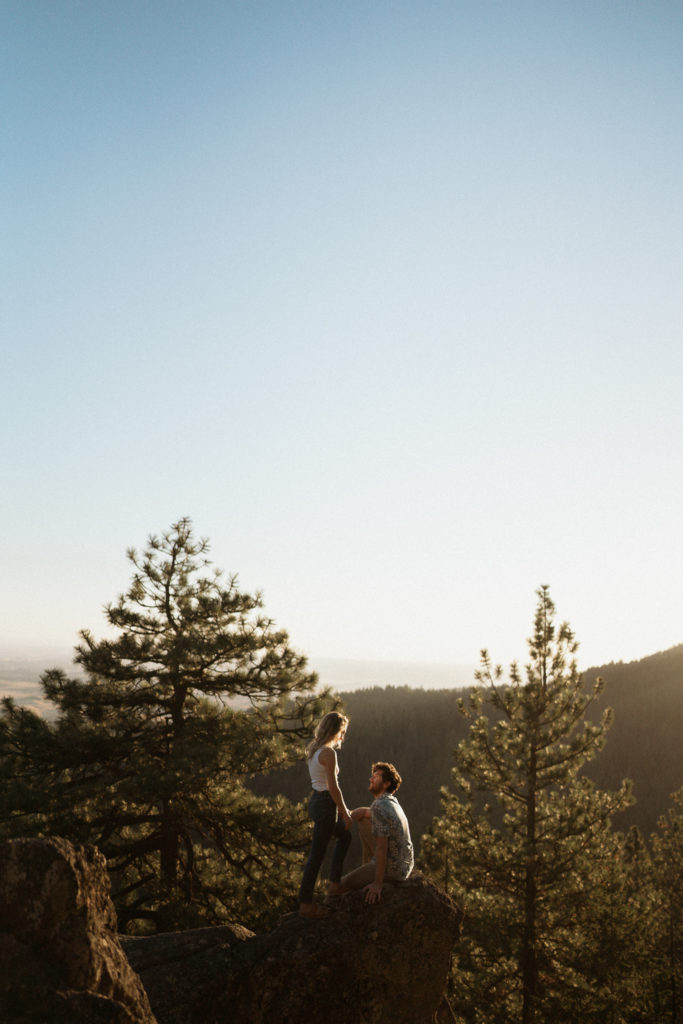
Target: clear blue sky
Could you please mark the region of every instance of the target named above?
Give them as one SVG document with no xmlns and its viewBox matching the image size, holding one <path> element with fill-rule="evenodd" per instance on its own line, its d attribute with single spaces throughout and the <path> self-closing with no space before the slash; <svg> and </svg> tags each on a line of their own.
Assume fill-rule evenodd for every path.
<svg viewBox="0 0 683 1024">
<path fill-rule="evenodd" d="M 266 609 L 309 656 L 472 663 L 484 645 L 501 662 L 525 655 L 537 585 L 549 583 L 560 615 L 575 626 L 584 665 L 638 658 L 683 641 L 683 400 L 683 6 L 680 2 L 425 0 L 344 1 L 5 0 L 0 13 L 2 131 L 2 263 L 0 643 L 72 646 L 82 626 L 103 633 L 102 606 L 126 587 L 131 572 L 124 553 L 186 514 L 211 542 L 214 562 L 264 594 Z"/>
</svg>

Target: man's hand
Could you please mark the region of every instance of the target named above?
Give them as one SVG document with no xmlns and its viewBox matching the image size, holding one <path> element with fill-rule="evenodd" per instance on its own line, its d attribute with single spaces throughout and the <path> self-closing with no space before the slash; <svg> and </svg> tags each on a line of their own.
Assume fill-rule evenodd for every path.
<svg viewBox="0 0 683 1024">
<path fill-rule="evenodd" d="M 365 901 L 371 904 L 379 901 L 381 897 L 382 887 L 382 882 L 374 882 L 365 887 Z"/>
</svg>

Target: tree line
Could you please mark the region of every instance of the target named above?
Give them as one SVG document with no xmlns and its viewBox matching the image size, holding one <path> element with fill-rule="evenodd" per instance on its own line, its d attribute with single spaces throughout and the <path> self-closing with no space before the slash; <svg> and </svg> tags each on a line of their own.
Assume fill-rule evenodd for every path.
<svg viewBox="0 0 683 1024">
<path fill-rule="evenodd" d="M 195 538 L 189 518 L 181 520 L 139 552 L 127 552 L 134 569 L 129 589 L 105 609 L 114 638 L 98 640 L 84 630 L 74 658 L 85 674 L 74 679 L 55 669 L 43 674 L 41 688 L 57 712 L 49 721 L 5 698 L 0 719 L 0 836 L 56 835 L 98 845 L 107 858 L 121 930 L 140 933 L 239 921 L 257 929 L 272 925 L 281 913 L 293 908 L 310 827 L 305 815 L 308 781 L 301 750 L 320 715 L 343 702 L 322 686 L 281 630 L 264 613 L 261 595 L 242 593 L 237 576 L 225 577 L 208 561 L 208 541 Z M 419 865 L 465 909 L 464 931 L 453 956 L 450 1001 L 457 1020 L 471 1024 L 574 1022 L 653 1024 L 680 1020 L 682 812 L 680 792 L 650 836 L 634 825 L 616 830 L 634 800 L 627 779 L 596 783 L 593 767 L 601 760 L 612 718 L 600 680 L 587 687 L 576 665 L 576 642 L 568 623 L 557 624 L 549 589 L 539 588 L 527 666 L 502 673 L 484 651 L 475 687 L 460 694 L 391 689 L 344 696 L 344 707 L 351 717 L 347 751 L 341 754 L 344 790 L 349 802 L 365 802 L 371 761 L 394 760 L 405 780 L 400 793 L 420 849 Z"/>
<path fill-rule="evenodd" d="M 680 737 L 683 733 L 683 644 L 629 664 L 614 663 L 587 669 L 581 673 L 587 687 L 600 677 L 605 685 L 585 713 L 596 722 L 607 705 L 614 709 L 607 742 L 599 756 L 585 765 L 584 772 L 601 788 L 617 788 L 625 776 L 633 782 L 633 799 L 614 820 L 622 832 L 634 826 L 648 836 L 672 805 L 672 795 L 681 785 Z M 449 782 L 457 745 L 468 736 L 469 722 L 458 710 L 459 700 L 468 696 L 470 688 L 425 690 L 413 687 L 389 685 L 342 693 L 343 705 L 352 722 L 340 757 L 344 792 L 354 805 L 365 800 L 369 765 L 377 759 L 395 761 L 404 777 L 400 798 L 412 825 L 417 847 L 440 808 L 440 789 Z M 249 783 L 261 795 L 282 794 L 296 803 L 308 786 L 308 772 L 303 761 L 283 770 L 258 776 Z"/>
</svg>

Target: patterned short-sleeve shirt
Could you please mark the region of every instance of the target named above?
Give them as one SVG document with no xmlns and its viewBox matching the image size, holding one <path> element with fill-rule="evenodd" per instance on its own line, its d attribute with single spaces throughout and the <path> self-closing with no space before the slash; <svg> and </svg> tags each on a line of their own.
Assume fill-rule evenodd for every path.
<svg viewBox="0 0 683 1024">
<path fill-rule="evenodd" d="M 386 877 L 397 880 L 405 880 L 413 869 L 414 859 L 413 847 L 407 819 L 395 795 L 386 793 L 376 799 L 371 806 L 372 833 L 375 837 L 388 836 Z"/>
</svg>

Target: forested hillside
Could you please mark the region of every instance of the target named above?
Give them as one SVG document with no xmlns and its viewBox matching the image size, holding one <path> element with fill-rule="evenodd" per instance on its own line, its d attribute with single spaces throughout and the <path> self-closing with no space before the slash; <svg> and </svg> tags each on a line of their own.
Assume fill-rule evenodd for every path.
<svg viewBox="0 0 683 1024">
<path fill-rule="evenodd" d="M 683 733 L 683 644 L 632 663 L 615 663 L 586 670 L 583 675 L 588 686 L 600 675 L 607 684 L 591 717 L 596 717 L 606 705 L 614 709 L 614 720 L 603 751 L 588 767 L 587 772 L 601 788 L 616 789 L 624 777 L 633 780 L 636 803 L 613 823 L 621 832 L 636 824 L 646 835 L 653 831 L 660 816 L 671 806 L 671 794 L 682 785 L 681 740 Z M 395 762 L 404 779 L 399 798 L 409 818 L 416 845 L 440 809 L 439 790 L 449 782 L 455 746 L 467 735 L 468 725 L 458 711 L 457 701 L 467 690 L 431 690 L 389 686 L 344 693 L 341 699 L 352 720 L 340 758 L 342 788 L 350 807 L 368 802 L 367 785 L 370 765 L 375 759 Z M 252 780 L 256 792 L 270 795 L 278 791 L 296 802 L 305 798 L 309 790 L 308 771 L 303 763 L 282 772 Z"/>
<path fill-rule="evenodd" d="M 583 677 L 588 683 L 600 675 L 605 681 L 605 688 L 597 704 L 598 712 L 608 705 L 614 709 L 614 721 L 603 752 L 590 767 L 588 773 L 602 787 L 614 789 L 625 776 L 633 781 L 636 804 L 616 824 L 620 827 L 635 824 L 648 834 L 654 828 L 659 817 L 671 807 L 671 793 L 680 788 L 683 781 L 683 644 L 637 661 L 628 663 L 613 663 L 588 670 Z"/>
</svg>

